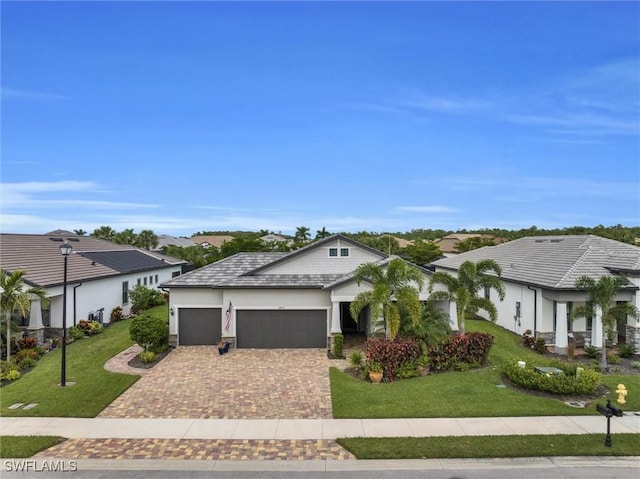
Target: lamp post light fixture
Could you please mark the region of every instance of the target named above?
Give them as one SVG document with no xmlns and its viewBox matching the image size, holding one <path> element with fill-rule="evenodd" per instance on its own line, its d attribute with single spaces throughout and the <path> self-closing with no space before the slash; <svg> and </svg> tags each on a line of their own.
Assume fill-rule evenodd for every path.
<svg viewBox="0 0 640 479">
<path fill-rule="evenodd" d="M 66 345 L 67 327 L 66 323 L 67 301 L 67 260 L 72 251 L 72 247 L 66 240 L 60 247 L 60 251 L 64 258 L 63 294 L 62 323 L 62 327 L 63 331 L 61 348 L 62 346 L 61 375 L 61 381 L 60 385 L 63 387 L 66 386 Z"/>
</svg>

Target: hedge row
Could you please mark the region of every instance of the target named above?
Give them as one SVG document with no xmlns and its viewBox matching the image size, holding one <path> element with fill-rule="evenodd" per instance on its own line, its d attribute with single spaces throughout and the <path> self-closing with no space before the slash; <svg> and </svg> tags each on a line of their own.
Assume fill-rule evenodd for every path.
<svg viewBox="0 0 640 479">
<path fill-rule="evenodd" d="M 591 369 L 585 369 L 576 374 L 577 367 L 569 364 L 556 364 L 555 366 L 563 371 L 563 374 L 551 375 L 535 371 L 534 369 L 529 367 L 523 368 L 514 363 L 509 363 L 504 368 L 504 373 L 513 383 L 527 389 L 543 391 L 554 394 L 565 395 L 570 395 L 589 394 L 595 392 L 601 383 L 601 374 Z"/>
<path fill-rule="evenodd" d="M 432 371 L 442 371 L 456 369 L 461 365 L 482 366 L 486 361 L 491 348 L 495 342 L 495 338 L 487 333 L 473 332 L 463 335 L 458 335 L 450 336 L 442 342 L 437 345 L 430 345 L 428 348 L 429 366 Z"/>
<path fill-rule="evenodd" d="M 416 360 L 421 356 L 420 342 L 416 339 L 405 339 L 397 338 L 392 341 L 385 339 L 368 338 L 365 343 L 364 351 L 367 360 L 379 362 L 382 365 L 384 374 L 383 379 L 389 382 L 394 381 L 398 369 L 405 364 Z"/>
</svg>

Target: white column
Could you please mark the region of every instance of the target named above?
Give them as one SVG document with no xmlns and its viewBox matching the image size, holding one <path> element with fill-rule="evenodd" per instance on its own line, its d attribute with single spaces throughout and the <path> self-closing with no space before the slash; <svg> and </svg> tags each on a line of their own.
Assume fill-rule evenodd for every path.
<svg viewBox="0 0 640 479">
<path fill-rule="evenodd" d="M 28 330 L 36 329 L 41 329 L 44 327 L 42 321 L 41 300 L 38 298 L 31 300 L 31 305 L 30 312 Z"/>
<path fill-rule="evenodd" d="M 456 303 L 450 300 L 449 304 L 449 308 L 450 324 L 452 331 L 458 331 L 459 329 L 457 319 L 457 314 Z"/>
<path fill-rule="evenodd" d="M 567 315 L 567 306 L 566 302 L 556 302 L 556 322 L 555 353 L 564 354 L 567 352 L 568 342 Z"/>
<path fill-rule="evenodd" d="M 601 313 L 600 308 L 595 308 L 594 314 L 595 312 L 592 322 L 592 333 L 591 344 L 596 347 L 601 348 L 603 345 L 603 330 L 602 317 Z"/>
<path fill-rule="evenodd" d="M 330 334 L 341 334 L 342 332 L 341 328 L 340 313 L 340 302 L 336 301 L 332 301 L 331 318 L 331 323 Z"/>
</svg>

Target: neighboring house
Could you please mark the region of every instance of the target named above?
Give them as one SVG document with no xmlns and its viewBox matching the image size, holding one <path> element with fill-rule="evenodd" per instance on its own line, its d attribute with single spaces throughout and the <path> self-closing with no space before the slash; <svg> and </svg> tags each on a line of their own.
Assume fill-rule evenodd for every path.
<svg viewBox="0 0 640 479">
<path fill-rule="evenodd" d="M 26 270 L 25 283 L 43 288 L 49 300 L 49 306 L 42 305 L 39 301 L 33 301 L 29 318 L 22 318 L 22 326 L 34 337 L 42 341 L 47 337 L 61 333 L 62 324 L 64 260 L 59 248 L 67 240 L 74 250 L 67 260 L 67 327 L 73 326 L 80 320 L 101 312 L 103 321 L 108 322 L 113 308 L 120 306 L 127 315 L 130 309 L 129 291 L 138 284 L 154 288 L 180 274 L 184 261 L 128 245 L 120 245 L 89 236 L 79 236 L 62 232 L 62 234 L 39 235 L 33 234 L 0 234 L 0 267 L 9 274 L 18 269 Z"/>
<path fill-rule="evenodd" d="M 162 251 L 162 248 L 168 246 L 174 246 L 186 248 L 187 247 L 195 246 L 196 244 L 193 240 L 188 238 L 182 237 L 176 237 L 169 235 L 158 235 L 158 243 L 157 247 L 152 250 L 155 251 Z"/>
<path fill-rule="evenodd" d="M 292 252 L 267 252 L 239 253 L 159 285 L 170 292 L 170 333 L 173 344 L 182 345 L 208 345 L 218 343 L 222 338 L 236 344 L 240 348 L 324 348 L 330 346 L 331 335 L 341 333 L 365 333 L 370 331 L 372 322 L 365 310 L 357 322 L 350 316 L 349 305 L 359 292 L 370 289 L 371 285 L 364 281 L 359 287 L 354 280 L 354 272 L 360 264 L 372 262 L 384 265 L 391 259 L 385 254 L 341 235 L 334 235 Z M 426 286 L 421 293 L 421 299 L 426 299 L 428 294 Z M 426 270 L 419 268 L 426 276 L 430 273 Z"/>
<path fill-rule="evenodd" d="M 463 262 L 469 260 L 475 262 L 482 259 L 493 259 L 500 265 L 506 290 L 505 300 L 500 302 L 495 291 L 490 291 L 490 298 L 498 308 L 498 325 L 519 334 L 529 330 L 539 337 L 544 337 L 548 344 L 554 345 L 561 352 L 566 350 L 570 333 L 579 341 L 586 341 L 598 347 L 602 347 L 602 324 L 599 317 L 579 319 L 571 323 L 568 318 L 573 305 L 585 303 L 586 293 L 575 288 L 576 279 L 584 275 L 597 279 L 605 275 L 624 275 L 629 281 L 629 286 L 621 290 L 616 300 L 629 302 L 640 308 L 640 247 L 592 235 L 573 235 L 569 236 L 546 236 L 526 237 L 496 246 L 485 247 L 431 263 L 437 271 L 446 271 L 454 274 Z M 618 337 L 640 348 L 640 323 L 630 316 L 625 324 L 619 326 Z M 455 318 L 455 304 L 452 311 Z"/>
<path fill-rule="evenodd" d="M 191 240 L 196 244 L 205 247 L 214 247 L 219 248 L 226 242 L 230 242 L 234 240 L 234 237 L 230 235 L 196 235 L 191 237 Z"/>
<path fill-rule="evenodd" d="M 385 234 L 386 235 L 381 235 L 380 238 L 384 239 L 391 238 L 391 239 L 396 241 L 398 245 L 399 248 L 403 249 L 414 244 L 414 240 L 406 240 L 406 239 L 391 235 Z"/>
<path fill-rule="evenodd" d="M 448 257 L 455 254 L 459 254 L 455 247 L 461 242 L 473 238 L 491 239 L 495 244 L 500 244 L 506 241 L 502 238 L 496 237 L 492 235 L 488 234 L 455 233 L 453 233 L 435 241 L 444 255 Z"/>
</svg>

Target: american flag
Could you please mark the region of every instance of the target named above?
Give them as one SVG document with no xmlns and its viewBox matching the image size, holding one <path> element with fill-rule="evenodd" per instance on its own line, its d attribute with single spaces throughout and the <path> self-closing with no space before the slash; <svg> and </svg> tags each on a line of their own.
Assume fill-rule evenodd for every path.
<svg viewBox="0 0 640 479">
<path fill-rule="evenodd" d="M 229 302 L 229 306 L 227 310 L 226 311 L 226 318 L 225 331 L 228 332 L 230 328 L 232 315 L 233 315 L 233 307 L 231 302 Z"/>
</svg>

